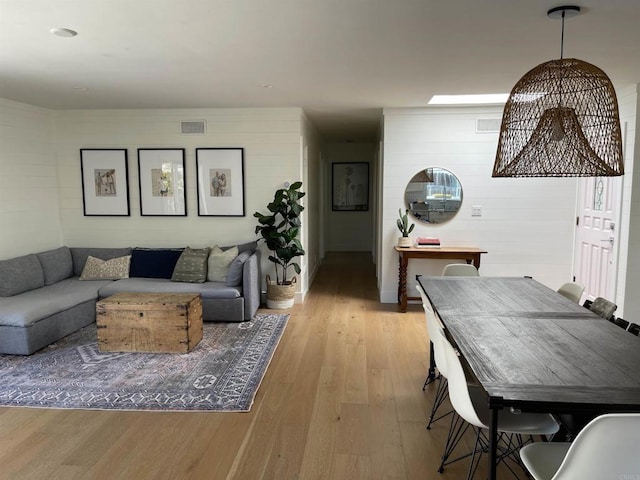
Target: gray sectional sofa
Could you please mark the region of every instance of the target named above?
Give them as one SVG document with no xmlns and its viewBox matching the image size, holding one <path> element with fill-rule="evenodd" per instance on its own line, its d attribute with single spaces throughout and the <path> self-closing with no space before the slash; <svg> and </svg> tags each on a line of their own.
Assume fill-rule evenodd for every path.
<svg viewBox="0 0 640 480">
<path fill-rule="evenodd" d="M 260 305 L 260 257 L 255 242 L 239 246 L 240 252 L 245 251 L 242 263 L 236 266 L 238 280 L 230 287 L 227 282 L 207 281 L 200 283 L 173 282 L 165 273 L 172 270 L 175 262 L 166 255 L 173 253 L 173 258 L 177 261 L 179 249 L 93 248 L 69 248 L 65 246 L 56 249 L 0 261 L 0 354 L 17 354 L 28 355 L 95 321 L 96 317 L 95 304 L 98 299 L 107 297 L 119 292 L 138 292 L 197 293 L 201 295 L 204 321 L 226 321 L 237 322 L 250 320 Z M 80 280 L 88 256 L 108 260 L 132 254 L 129 278 L 113 280 Z"/>
</svg>

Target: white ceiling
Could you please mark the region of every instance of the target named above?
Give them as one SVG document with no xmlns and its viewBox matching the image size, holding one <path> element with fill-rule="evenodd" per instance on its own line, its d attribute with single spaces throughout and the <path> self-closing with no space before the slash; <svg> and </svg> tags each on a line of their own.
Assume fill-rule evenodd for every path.
<svg viewBox="0 0 640 480">
<path fill-rule="evenodd" d="M 551 0 L 0 0 L 0 97 L 53 109 L 132 108 L 302 107 L 329 141 L 361 141 L 374 139 L 382 107 L 424 107 L 433 94 L 482 93 L 507 92 L 525 72 L 539 63 L 560 57 L 561 21 L 548 19 L 545 11 L 563 3 Z M 564 56 L 579 58 L 602 68 L 617 86 L 640 82 L 640 0 L 580 0 L 583 14 L 565 21 Z M 80 34 L 75 38 L 61 38 L 48 32 L 53 27 L 72 28 Z"/>
</svg>

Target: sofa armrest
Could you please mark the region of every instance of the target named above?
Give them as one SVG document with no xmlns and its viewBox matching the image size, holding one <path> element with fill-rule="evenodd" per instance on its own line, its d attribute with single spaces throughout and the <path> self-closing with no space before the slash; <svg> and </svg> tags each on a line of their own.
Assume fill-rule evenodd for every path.
<svg viewBox="0 0 640 480">
<path fill-rule="evenodd" d="M 259 307 L 261 300 L 261 267 L 260 251 L 256 250 L 243 264 L 243 279 L 244 315 L 244 320 L 251 320 Z"/>
</svg>

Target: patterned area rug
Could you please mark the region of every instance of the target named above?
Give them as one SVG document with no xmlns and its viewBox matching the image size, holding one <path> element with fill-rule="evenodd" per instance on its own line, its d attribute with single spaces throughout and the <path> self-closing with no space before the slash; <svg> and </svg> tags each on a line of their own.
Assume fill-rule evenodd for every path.
<svg viewBox="0 0 640 480">
<path fill-rule="evenodd" d="M 95 323 L 30 356 L 0 355 L 0 406 L 90 409 L 185 411 L 249 411 L 256 393 L 287 323 L 289 315 L 271 314 L 257 314 L 252 321 L 239 323 L 218 323 L 204 322 L 203 340 L 188 354 L 118 353 L 100 353 L 97 348 Z"/>
</svg>

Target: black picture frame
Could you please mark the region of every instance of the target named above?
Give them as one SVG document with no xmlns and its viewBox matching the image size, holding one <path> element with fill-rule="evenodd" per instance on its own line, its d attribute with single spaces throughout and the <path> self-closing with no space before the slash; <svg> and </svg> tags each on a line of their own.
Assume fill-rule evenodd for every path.
<svg viewBox="0 0 640 480">
<path fill-rule="evenodd" d="M 84 216 L 130 216 L 128 169 L 128 150 L 123 148 L 105 149 L 98 149 L 85 148 L 80 149 L 83 202 L 83 210 Z"/>
<path fill-rule="evenodd" d="M 336 162 L 332 164 L 332 211 L 369 211 L 369 162 Z"/>
<path fill-rule="evenodd" d="M 140 216 L 187 216 L 185 161 L 185 148 L 138 148 L 138 173 L 140 201 Z"/>
<path fill-rule="evenodd" d="M 245 217 L 245 191 L 244 168 L 244 148 L 235 147 L 233 148 L 196 148 L 197 191 L 198 203 L 198 216 L 222 216 Z"/>
</svg>

